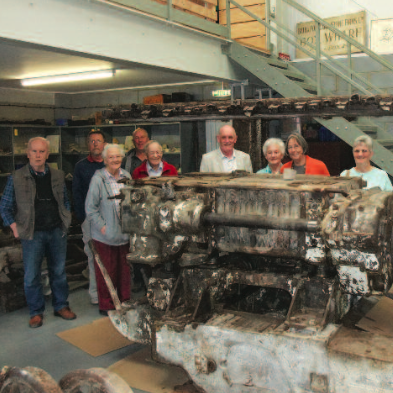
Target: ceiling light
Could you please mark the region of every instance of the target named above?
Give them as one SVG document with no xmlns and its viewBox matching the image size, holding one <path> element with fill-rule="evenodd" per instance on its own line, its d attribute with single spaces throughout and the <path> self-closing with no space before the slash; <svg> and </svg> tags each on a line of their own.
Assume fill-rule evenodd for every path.
<svg viewBox="0 0 393 393">
<path fill-rule="evenodd" d="M 77 73 L 61 75 L 56 75 L 52 76 L 23 79 L 21 81 L 22 86 L 29 86 L 46 84 L 68 82 L 86 80 L 106 78 L 111 77 L 115 75 L 115 70 L 100 70 L 102 71 L 97 71 Z"/>
</svg>

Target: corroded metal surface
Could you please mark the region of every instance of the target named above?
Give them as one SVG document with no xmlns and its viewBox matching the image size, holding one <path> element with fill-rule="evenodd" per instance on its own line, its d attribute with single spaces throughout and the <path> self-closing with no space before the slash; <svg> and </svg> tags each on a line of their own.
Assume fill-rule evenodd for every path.
<svg viewBox="0 0 393 393">
<path fill-rule="evenodd" d="M 16 392 L 21 393 L 62 393 L 62 390 L 51 376 L 43 370 L 35 367 L 27 367 L 23 368 L 11 367 L 4 367 L 0 374 L 0 393 L 12 393 Z"/>
<path fill-rule="evenodd" d="M 393 201 L 391 192 L 382 192 L 377 189 L 369 189 L 371 190 L 355 191 L 347 198 L 336 197 L 322 223 L 325 241 L 329 249 L 333 264 L 337 266 L 342 288 L 347 292 L 357 295 L 367 295 L 387 292 L 392 283 L 392 265 L 391 261 L 392 241 L 392 227 Z"/>
<path fill-rule="evenodd" d="M 132 393 L 133 391 L 125 381 L 117 375 L 102 368 L 92 368 L 87 370 L 83 369 L 73 371 L 64 376 L 60 381 L 59 384 L 63 393 L 81 393 L 85 392 L 94 393 Z"/>
<path fill-rule="evenodd" d="M 379 371 L 374 359 L 366 359 L 370 371 L 370 381 L 361 380 L 366 366 L 356 353 L 348 362 L 338 349 L 327 345 L 335 336 L 340 322 L 357 296 L 385 293 L 391 287 L 393 273 L 391 261 L 393 193 L 362 189 L 363 181 L 359 178 L 341 178 L 299 175 L 294 181 L 283 180 L 282 176 L 262 175 L 235 172 L 230 174 L 190 174 L 184 177 L 147 179 L 129 182 L 122 190 L 121 215 L 123 232 L 129 233 L 131 242 L 129 262 L 147 264 L 152 272 L 145 297 L 109 313 L 114 326 L 130 340 L 151 344 L 155 359 L 181 366 L 187 370 L 197 387 L 207 392 L 257 393 L 307 391 L 332 393 L 361 392 L 371 386 L 379 388 L 378 377 L 393 390 L 393 377 Z M 340 367 L 348 367 L 348 375 L 354 376 L 356 388 L 352 387 L 350 377 L 340 375 Z M 393 375 L 393 361 L 386 369 Z M 376 358 L 385 359 L 377 353 Z"/>
</svg>

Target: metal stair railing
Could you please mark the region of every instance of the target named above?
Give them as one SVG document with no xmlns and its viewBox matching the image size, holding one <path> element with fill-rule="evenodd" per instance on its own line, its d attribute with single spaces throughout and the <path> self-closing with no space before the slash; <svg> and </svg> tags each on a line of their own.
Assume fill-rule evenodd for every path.
<svg viewBox="0 0 393 393">
<path fill-rule="evenodd" d="M 367 86 L 376 93 L 383 94 L 383 91 L 375 86 L 369 81 L 358 73 L 357 73 L 350 67 L 342 64 L 320 48 L 320 45 L 314 45 L 305 39 L 301 39 L 300 42 L 308 46 L 316 52 L 316 55 L 309 51 L 301 50 L 317 61 L 317 87 L 318 95 L 323 95 L 321 84 L 321 78 L 322 74 L 320 70 L 320 66 L 323 65 L 327 68 L 335 73 L 351 85 L 367 95 L 373 95 L 373 92 L 363 86 Z M 279 28 L 298 39 L 297 35 L 285 26 L 276 21 L 275 20 L 276 24 Z M 316 40 L 320 43 L 319 36 L 320 38 L 320 29 L 321 25 L 317 22 L 316 31 Z M 363 85 L 354 81 L 351 77 L 356 77 Z M 323 56 L 333 64 L 330 64 L 320 57 Z M 338 68 L 344 71 L 344 73 L 337 69 Z M 351 95 L 352 91 L 349 91 L 349 95 Z"/>
<path fill-rule="evenodd" d="M 270 12 L 270 1 L 266 0 L 266 21 L 260 18 L 234 0 L 226 0 L 228 37 L 231 38 L 230 27 L 230 5 L 232 4 L 252 18 L 266 27 L 266 32 L 268 47 L 270 44 L 270 33 L 273 32 L 290 44 L 302 51 L 312 58 L 316 61 L 317 91 L 318 95 L 322 95 L 322 76 L 321 67 L 322 65 L 347 82 L 349 87 L 349 95 L 352 94 L 351 85 L 366 95 L 380 94 L 384 92 L 375 86 L 361 75 L 357 73 L 349 66 L 345 66 L 328 54 L 320 49 L 320 29 L 322 25 L 336 34 L 345 40 L 348 45 L 348 50 L 347 54 L 349 64 L 351 64 L 351 45 L 355 46 L 363 52 L 367 54 L 381 65 L 393 71 L 393 65 L 389 62 L 363 45 L 353 39 L 293 0 L 282 0 L 315 21 L 317 25 L 316 34 L 316 46 L 302 39 L 299 41 L 315 50 L 315 54 L 310 51 L 298 42 L 299 39 L 297 35 L 275 20 L 274 23 L 280 28 L 278 29 L 271 25 Z M 296 40 L 290 39 L 283 31 L 290 35 L 294 36 Z M 329 63 L 320 57 L 325 56 Z M 356 82 L 353 78 L 356 78 Z"/>
</svg>

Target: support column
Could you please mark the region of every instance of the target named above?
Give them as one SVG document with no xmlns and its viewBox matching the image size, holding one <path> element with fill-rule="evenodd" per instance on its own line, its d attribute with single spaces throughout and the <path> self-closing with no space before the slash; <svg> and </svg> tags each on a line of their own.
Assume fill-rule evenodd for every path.
<svg viewBox="0 0 393 393">
<path fill-rule="evenodd" d="M 267 139 L 268 131 L 268 121 L 263 121 L 260 119 L 255 119 L 251 120 L 233 120 L 233 125 L 236 131 L 238 138 L 235 148 L 244 152 L 250 154 L 254 172 L 267 165 L 266 161 L 262 153 L 262 144 Z"/>
</svg>

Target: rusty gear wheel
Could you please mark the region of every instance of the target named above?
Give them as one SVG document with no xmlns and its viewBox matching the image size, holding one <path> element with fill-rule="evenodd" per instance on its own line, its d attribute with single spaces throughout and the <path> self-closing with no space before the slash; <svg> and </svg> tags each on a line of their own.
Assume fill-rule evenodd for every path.
<svg viewBox="0 0 393 393">
<path fill-rule="evenodd" d="M 64 393 L 133 393 L 133 391 L 123 379 L 117 375 L 102 368 L 93 368 L 85 370 L 83 369 L 73 371 L 64 376 L 59 383 L 60 387 Z"/>
<path fill-rule="evenodd" d="M 53 378 L 47 373 L 41 369 L 34 367 L 16 368 L 18 367 L 4 367 L 0 374 L 0 393 L 62 393 L 60 388 Z"/>
</svg>

